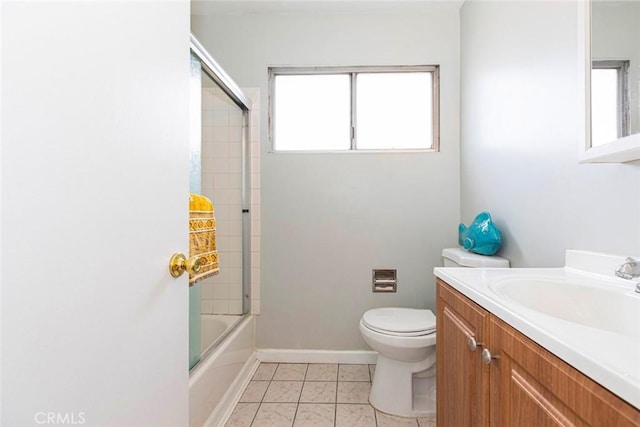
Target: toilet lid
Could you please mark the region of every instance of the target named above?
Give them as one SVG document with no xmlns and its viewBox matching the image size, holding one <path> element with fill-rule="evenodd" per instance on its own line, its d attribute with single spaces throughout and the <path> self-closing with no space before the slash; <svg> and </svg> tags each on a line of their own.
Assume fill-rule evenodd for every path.
<svg viewBox="0 0 640 427">
<path fill-rule="evenodd" d="M 362 319 L 364 324 L 371 329 L 378 332 L 390 335 L 403 336 L 418 336 L 430 334 L 436 330 L 436 319 L 434 314 L 428 309 L 396 308 L 392 307 L 390 308 L 378 308 L 366 311 Z"/>
</svg>

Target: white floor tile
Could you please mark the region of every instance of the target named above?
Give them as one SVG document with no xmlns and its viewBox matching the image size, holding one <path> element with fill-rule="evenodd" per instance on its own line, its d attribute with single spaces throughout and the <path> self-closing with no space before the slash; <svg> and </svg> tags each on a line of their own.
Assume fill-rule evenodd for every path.
<svg viewBox="0 0 640 427">
<path fill-rule="evenodd" d="M 338 365 L 336 364 L 309 364 L 308 367 L 305 380 L 308 381 L 337 381 Z"/>
<path fill-rule="evenodd" d="M 294 427 L 334 427 L 335 423 L 335 405 L 331 404 L 323 404 L 299 403 L 294 423 Z"/>
<path fill-rule="evenodd" d="M 307 364 L 291 364 L 283 363 L 278 365 L 278 367 L 273 378 L 274 381 L 304 381 L 306 373 L 307 368 Z"/>
<path fill-rule="evenodd" d="M 339 365 L 338 378 L 339 381 L 370 381 L 370 377 L 368 365 L 344 365 Z"/>
<path fill-rule="evenodd" d="M 339 382 L 337 390 L 337 403 L 369 403 L 369 396 L 371 389 L 371 382 L 354 382 L 346 381 L 344 382 Z"/>
<path fill-rule="evenodd" d="M 337 404 L 336 409 L 336 427 L 376 427 L 374 408 L 367 404 Z"/>
<path fill-rule="evenodd" d="M 260 403 L 261 402 L 270 383 L 269 381 L 250 381 L 239 401 L 243 403 L 254 402 Z"/>
<path fill-rule="evenodd" d="M 336 403 L 336 388 L 337 382 L 327 382 L 305 381 L 303 386 L 302 393 L 300 397 L 300 402 L 309 403 Z"/>
<path fill-rule="evenodd" d="M 253 376 L 251 380 L 262 380 L 271 381 L 278 366 L 277 363 L 261 363 L 256 371 Z"/>
<path fill-rule="evenodd" d="M 297 403 L 262 403 L 259 408 L 251 427 L 292 427 L 297 407 Z"/>
<path fill-rule="evenodd" d="M 264 395 L 263 402 L 276 403 L 296 403 L 299 401 L 302 389 L 303 383 L 302 381 L 271 381 L 271 382 Z"/>
</svg>

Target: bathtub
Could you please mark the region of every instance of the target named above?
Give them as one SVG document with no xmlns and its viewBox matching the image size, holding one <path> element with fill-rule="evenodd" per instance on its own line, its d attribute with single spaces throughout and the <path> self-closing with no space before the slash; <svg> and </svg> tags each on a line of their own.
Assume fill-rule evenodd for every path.
<svg viewBox="0 0 640 427">
<path fill-rule="evenodd" d="M 190 371 L 189 386 L 189 427 L 200 427 L 205 426 L 216 427 L 226 418 L 238 394 L 241 393 L 252 372 L 258 364 L 255 354 L 254 341 L 254 315 L 238 316 L 203 315 L 201 333 L 204 343 L 213 343 L 207 348 L 207 344 L 202 344 L 203 353 L 200 362 Z M 231 329 L 235 323 L 235 328 Z"/>
<path fill-rule="evenodd" d="M 234 325 L 238 323 L 242 320 L 243 316 L 239 315 L 211 315 L 201 314 L 201 344 L 200 348 L 201 360 L 206 359 L 207 354 L 220 342 L 221 342 Z"/>
</svg>

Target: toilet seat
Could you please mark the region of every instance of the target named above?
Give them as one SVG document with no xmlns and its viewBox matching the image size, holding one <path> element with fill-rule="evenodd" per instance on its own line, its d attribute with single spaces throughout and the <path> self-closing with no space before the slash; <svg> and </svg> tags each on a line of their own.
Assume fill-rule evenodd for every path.
<svg viewBox="0 0 640 427">
<path fill-rule="evenodd" d="M 434 314 L 429 309 L 421 309 L 386 307 L 368 310 L 362 317 L 363 324 L 369 329 L 376 332 L 387 335 L 401 337 L 414 337 L 428 335 L 436 332 L 436 319 Z"/>
</svg>

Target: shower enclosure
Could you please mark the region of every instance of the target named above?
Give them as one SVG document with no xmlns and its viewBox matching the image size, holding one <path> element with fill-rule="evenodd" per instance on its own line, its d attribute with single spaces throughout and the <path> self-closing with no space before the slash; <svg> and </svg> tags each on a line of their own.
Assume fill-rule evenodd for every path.
<svg viewBox="0 0 640 427">
<path fill-rule="evenodd" d="M 189 349 L 189 368 L 193 371 L 250 311 L 250 275 L 249 148 L 249 100 L 235 83 L 208 54 L 193 36 L 191 42 L 191 77 L 190 192 L 204 195 L 213 202 L 216 221 L 216 239 L 219 256 L 220 271 L 218 275 L 195 284 L 190 288 Z"/>
</svg>

